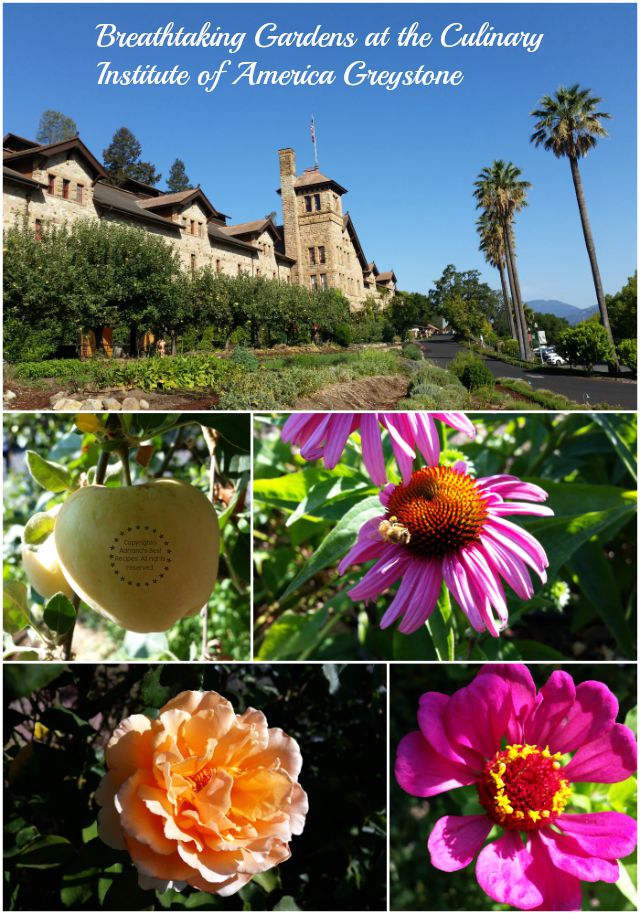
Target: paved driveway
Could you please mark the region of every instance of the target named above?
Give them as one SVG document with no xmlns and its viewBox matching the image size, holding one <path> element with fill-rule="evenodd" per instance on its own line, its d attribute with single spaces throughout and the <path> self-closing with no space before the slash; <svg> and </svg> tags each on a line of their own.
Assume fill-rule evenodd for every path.
<svg viewBox="0 0 640 914">
<path fill-rule="evenodd" d="M 635 381 L 622 381 L 600 376 L 590 378 L 566 374 L 558 367 L 557 374 L 537 373 L 535 369 L 527 370 L 490 358 L 485 358 L 485 363 L 495 377 L 507 377 L 528 381 L 534 388 L 545 388 L 565 396 L 579 403 L 595 404 L 602 403 L 625 410 L 635 410 L 637 402 L 637 385 Z M 441 367 L 446 368 L 457 353 L 466 348 L 453 340 L 452 336 L 435 336 L 426 341 L 418 341 L 426 357 Z"/>
</svg>

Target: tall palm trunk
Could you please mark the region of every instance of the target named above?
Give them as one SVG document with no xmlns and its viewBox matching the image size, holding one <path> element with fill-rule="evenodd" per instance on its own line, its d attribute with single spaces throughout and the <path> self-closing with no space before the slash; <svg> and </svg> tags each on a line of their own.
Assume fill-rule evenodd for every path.
<svg viewBox="0 0 640 914">
<path fill-rule="evenodd" d="M 497 264 L 500 276 L 503 299 L 507 313 L 511 337 L 515 340 L 517 340 L 516 331 L 512 309 L 512 305 L 507 287 L 505 272 L 505 267 L 503 257 L 500 257 Z"/>
<path fill-rule="evenodd" d="M 570 165 L 581 221 L 583 233 L 591 268 L 601 320 L 602 324 L 605 328 L 612 346 L 615 346 L 610 326 L 609 318 L 598 265 L 595 247 L 585 200 L 583 186 L 577 158 L 573 156 L 569 156 Z M 619 369 L 619 363 L 615 355 L 610 366 L 610 371 L 615 374 Z"/>
<path fill-rule="evenodd" d="M 507 242 L 509 230 L 505 219 L 502 224 L 503 228 L 503 235 L 505 250 L 505 260 L 511 293 L 511 299 L 513 307 L 516 336 L 519 346 L 521 359 L 526 360 L 525 331 L 522 320 L 520 308 L 518 306 L 516 287 L 514 276 L 510 245 Z"/>
<path fill-rule="evenodd" d="M 524 354 L 523 358 L 527 361 L 531 361 L 531 351 L 528 338 L 527 327 L 518 274 L 515 255 L 511 241 L 511 228 L 509 223 L 503 224 L 503 231 L 505 238 L 505 246 L 507 254 L 507 259 L 511 266 L 511 270 L 513 279 L 513 287 L 514 309 L 519 320 L 522 336 L 522 347 Z"/>
</svg>

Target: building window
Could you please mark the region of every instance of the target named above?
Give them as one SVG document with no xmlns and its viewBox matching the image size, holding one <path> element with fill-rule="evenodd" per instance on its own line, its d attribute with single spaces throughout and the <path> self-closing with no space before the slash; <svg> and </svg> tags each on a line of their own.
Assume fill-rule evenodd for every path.
<svg viewBox="0 0 640 914">
<path fill-rule="evenodd" d="M 311 212 L 312 210 L 312 196 L 308 195 L 304 197 L 305 211 L 307 212 Z"/>
<path fill-rule="evenodd" d="M 320 264 L 325 264 L 326 262 L 326 250 L 324 246 L 319 246 L 318 249 L 318 259 Z"/>
<path fill-rule="evenodd" d="M 83 202 L 84 185 L 77 183 L 76 186 L 76 202 L 81 205 Z"/>
<path fill-rule="evenodd" d="M 70 181 L 67 179 L 63 179 L 63 188 L 62 195 L 63 199 L 69 199 Z"/>
<path fill-rule="evenodd" d="M 287 275 L 286 278 L 286 283 L 290 285 L 291 279 L 290 275 Z"/>
<path fill-rule="evenodd" d="M 196 234 L 195 230 L 195 226 L 196 224 L 195 220 L 190 220 L 190 229 L 191 235 L 195 235 Z"/>
<path fill-rule="evenodd" d="M 313 198 L 314 200 L 314 206 L 316 211 L 319 211 L 321 207 L 320 196 L 320 194 L 314 194 Z"/>
<path fill-rule="evenodd" d="M 310 278 L 310 286 L 312 290 L 317 290 L 318 288 L 318 279 L 317 275 L 312 275 Z"/>
<path fill-rule="evenodd" d="M 199 230 L 199 237 L 204 237 L 204 227 L 203 223 L 199 222 L 198 224 Z"/>
<path fill-rule="evenodd" d="M 325 274 L 321 274 L 320 277 L 320 281 L 322 289 L 325 290 L 328 288 L 327 279 L 327 275 Z"/>
<path fill-rule="evenodd" d="M 316 263 L 316 251 L 315 247 L 311 247 L 308 249 L 309 263 L 311 265 L 315 265 Z"/>
<path fill-rule="evenodd" d="M 190 255 L 190 259 L 191 271 L 195 273 L 196 267 L 196 257 L 195 253 Z"/>
<path fill-rule="evenodd" d="M 48 194 L 53 195 L 55 194 L 55 176 L 49 173 L 48 178 Z"/>
<path fill-rule="evenodd" d="M 34 236 L 36 241 L 41 241 L 43 237 L 42 221 L 40 219 L 36 219 L 35 222 Z"/>
<path fill-rule="evenodd" d="M 221 272 L 221 263 L 220 259 L 216 259 L 215 264 L 215 268 L 216 274 L 220 274 Z"/>
<path fill-rule="evenodd" d="M 238 264 L 237 267 L 237 275 L 240 276 L 242 275 L 242 268 L 241 264 Z"/>
</svg>

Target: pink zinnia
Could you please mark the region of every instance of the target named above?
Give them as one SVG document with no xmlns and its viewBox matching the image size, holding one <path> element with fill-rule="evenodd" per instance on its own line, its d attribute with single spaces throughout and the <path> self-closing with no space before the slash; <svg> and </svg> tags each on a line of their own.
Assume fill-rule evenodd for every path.
<svg viewBox="0 0 640 914">
<path fill-rule="evenodd" d="M 300 445 L 302 456 L 307 460 L 324 459 L 325 466 L 330 470 L 336 466 L 352 433 L 359 429 L 361 437 L 363 461 L 374 484 L 382 486 L 387 481 L 382 443 L 382 428 L 386 428 L 389 433 L 396 459 L 405 482 L 410 479 L 416 450 L 421 453 L 428 465 L 438 464 L 440 455 L 440 443 L 435 418 L 474 439 L 476 433 L 473 424 L 463 413 L 451 412 L 434 413 L 417 412 L 349 413 L 298 413 L 290 415 L 282 430 L 282 440 Z"/>
<path fill-rule="evenodd" d="M 367 522 L 360 529 L 357 542 L 338 566 L 342 575 L 351 564 L 377 560 L 349 594 L 353 600 L 372 600 L 398 579 L 403 579 L 394 599 L 381 620 L 381 627 L 386 628 L 404 614 L 398 630 L 406 634 L 416 631 L 428 619 L 436 604 L 443 580 L 476 631 L 488 631 L 496 638 L 507 623 L 508 611 L 501 578 L 523 599 L 528 599 L 534 594 L 527 565 L 545 582 L 548 562 L 544 549 L 533 536 L 507 519 L 507 515 L 526 514 L 541 516 L 554 514 L 550 508 L 531 503 L 547 499 L 547 493 L 538 486 L 508 475 L 498 475 L 474 480 L 466 471 L 466 464 L 460 462 L 453 467 L 426 467 L 415 472 L 406 485 L 387 485 L 379 496 L 386 513 Z"/>
<path fill-rule="evenodd" d="M 616 722 L 618 700 L 604 684 L 593 680 L 576 685 L 564 671 L 554 671 L 538 694 L 528 669 L 522 664 L 486 665 L 469 685 L 449 696 L 431 691 L 421 696 L 418 714 L 419 730 L 404 736 L 398 747 L 394 774 L 402 789 L 415 796 L 430 797 L 458 787 L 475 785 L 483 815 L 445 816 L 437 821 L 427 842 L 433 866 L 450 873 L 469 865 L 479 851 L 475 874 L 481 887 L 492 900 L 524 910 L 580 910 L 582 882 L 616 882 L 620 876 L 617 860 L 633 852 L 637 838 L 637 824 L 631 817 L 612 811 L 582 814 L 564 812 L 571 800 L 573 782 L 615 783 L 627 779 L 636 770 L 636 742 L 631 729 Z M 481 847 L 495 825 L 504 830 L 499 839 Z"/>
</svg>

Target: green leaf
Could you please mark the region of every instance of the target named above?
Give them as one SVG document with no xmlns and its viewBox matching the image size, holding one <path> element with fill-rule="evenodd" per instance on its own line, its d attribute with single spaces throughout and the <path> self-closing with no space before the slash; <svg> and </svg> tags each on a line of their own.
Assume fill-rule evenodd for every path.
<svg viewBox="0 0 640 914">
<path fill-rule="evenodd" d="M 72 628 L 75 623 L 77 613 L 75 608 L 69 599 L 62 593 L 57 593 L 48 600 L 45 606 L 43 617 L 45 624 L 54 632 L 59 635 L 64 635 Z"/>
<path fill-rule="evenodd" d="M 630 865 L 626 866 L 622 861 L 619 861 L 619 878 L 615 885 L 628 901 L 633 905 L 634 909 L 638 909 L 638 896 L 635 883 L 635 879 L 637 874 L 637 869 L 636 865 Z"/>
<path fill-rule="evenodd" d="M 46 460 L 33 451 L 29 450 L 26 455 L 28 468 L 31 475 L 35 482 L 45 489 L 55 493 L 70 489 L 72 485 L 72 476 L 68 469 L 60 464 Z"/>
<path fill-rule="evenodd" d="M 26 584 L 19 581 L 5 581 L 3 585 L 3 626 L 5 631 L 10 634 L 14 634 L 29 626 L 30 622 Z"/>
<path fill-rule="evenodd" d="M 17 866 L 25 868 L 46 869 L 62 865 L 75 853 L 72 844 L 65 837 L 54 835 L 50 835 L 39 838 L 22 848 L 21 852 L 17 860 Z"/>
<path fill-rule="evenodd" d="M 266 893 L 270 893 L 280 886 L 280 881 L 277 868 L 272 868 L 272 869 L 259 873 L 254 876 L 252 881 L 258 884 Z"/>
<path fill-rule="evenodd" d="M 69 709 L 57 706 L 53 706 L 45 709 L 40 718 L 40 722 L 49 729 L 64 733 L 68 733 L 77 735 L 80 734 L 94 733 L 93 729 L 89 723 L 78 715 Z"/>
<path fill-rule="evenodd" d="M 359 483 L 349 477 L 339 477 L 324 480 L 313 486 L 287 520 L 286 527 L 290 526 L 304 516 L 320 518 L 326 517 L 326 507 L 345 498 L 349 498 L 358 493 L 362 495 L 375 493 L 375 488 L 363 481 Z"/>
<path fill-rule="evenodd" d="M 583 595 L 603 621 L 614 637 L 622 655 L 626 657 L 635 656 L 634 638 L 625 618 L 625 613 L 620 598 L 617 583 L 614 576 L 611 564 L 605 557 L 602 546 L 595 540 L 591 540 L 579 548 L 572 557 L 569 564 L 570 569 L 578 578 Z"/>
<path fill-rule="evenodd" d="M 342 477 L 352 478 L 357 475 L 356 471 L 343 465 L 339 465 L 331 471 L 317 467 L 306 467 L 298 471 L 273 478 L 263 478 L 254 480 L 254 491 L 256 499 L 278 506 L 292 508 L 296 507 L 307 498 L 308 493 L 318 484 L 329 481 L 335 484 L 336 480 Z"/>
<path fill-rule="evenodd" d="M 297 911 L 301 910 L 297 905 L 293 897 L 292 896 L 284 895 L 280 900 L 273 908 L 274 911 Z"/>
<path fill-rule="evenodd" d="M 312 557 L 286 589 L 281 598 L 283 600 L 321 570 L 337 562 L 355 543 L 360 527 L 367 521 L 382 513 L 378 495 L 367 498 L 349 510 L 329 533 L 315 551 Z"/>
<path fill-rule="evenodd" d="M 450 596 L 445 584 L 443 582 L 437 605 L 433 612 L 427 621 L 426 625 L 434 644 L 438 660 L 455 660 L 455 636 L 453 626 L 454 620 L 451 607 Z"/>
<path fill-rule="evenodd" d="M 327 611 L 324 607 L 312 614 L 302 614 L 287 610 L 281 614 L 268 630 L 258 653 L 257 659 L 264 659 L 277 660 L 298 657 L 301 652 L 311 650 L 319 643 L 319 637 L 322 630 L 327 621 Z"/>
<path fill-rule="evenodd" d="M 169 687 L 161 685 L 160 680 L 164 667 L 162 664 L 148 671 L 143 677 L 141 689 L 142 693 L 142 697 L 147 706 L 154 709 L 160 709 L 166 702 L 170 696 L 171 690 Z"/>
<path fill-rule="evenodd" d="M 564 660 L 564 655 L 549 645 L 544 644 L 538 641 L 526 639 L 514 639 L 511 643 L 513 647 L 517 650 L 519 659 L 531 661 L 541 660 Z"/>
<path fill-rule="evenodd" d="M 346 664 L 332 663 L 323 663 L 322 668 L 323 674 L 327 680 L 329 687 L 329 693 L 332 695 L 336 693 L 340 687 L 340 675 Z"/>
<path fill-rule="evenodd" d="M 630 474 L 633 480 L 637 480 L 637 466 L 635 457 L 633 453 L 616 429 L 611 419 L 604 414 L 600 413 L 593 413 L 592 416 L 594 421 L 602 428 L 620 459 Z"/>
<path fill-rule="evenodd" d="M 552 578 L 564 564 L 568 562 L 577 550 L 594 536 L 601 537 L 611 533 L 614 529 L 631 520 L 635 513 L 635 501 L 628 500 L 620 506 L 609 510 L 594 511 L 574 516 L 564 516 L 538 519 L 521 524 L 541 542 L 550 560 L 549 577 Z"/>
<path fill-rule="evenodd" d="M 57 663 L 31 663 L 27 665 L 21 665 L 5 664 L 4 669 L 5 702 L 17 698 L 29 696 L 52 682 L 68 668 L 65 664 Z"/>
<path fill-rule="evenodd" d="M 632 776 L 624 781 L 611 785 L 607 794 L 607 800 L 614 810 L 621 813 L 635 813 L 636 805 L 637 783 L 636 778 Z"/>
<path fill-rule="evenodd" d="M 53 532 L 55 524 L 55 518 L 46 512 L 38 512 L 31 517 L 24 528 L 22 536 L 22 543 L 29 546 L 36 546 L 42 544 L 49 536 Z"/>
<path fill-rule="evenodd" d="M 571 482 L 565 483 L 560 483 L 537 477 L 527 477 L 526 480 L 542 487 L 550 495 L 546 503 L 552 508 L 557 516 L 562 515 L 579 515 L 586 512 L 604 511 L 628 505 L 635 505 L 637 498 L 636 492 L 615 486 Z"/>
<path fill-rule="evenodd" d="M 633 707 L 627 714 L 625 718 L 625 725 L 629 727 L 637 737 L 637 707 Z"/>
<path fill-rule="evenodd" d="M 236 413 L 222 413 L 186 414 L 182 416 L 182 421 L 191 423 L 195 422 L 203 426 L 218 430 L 222 437 L 237 450 L 249 452 L 251 436 L 251 414 L 244 412 Z"/>
</svg>

